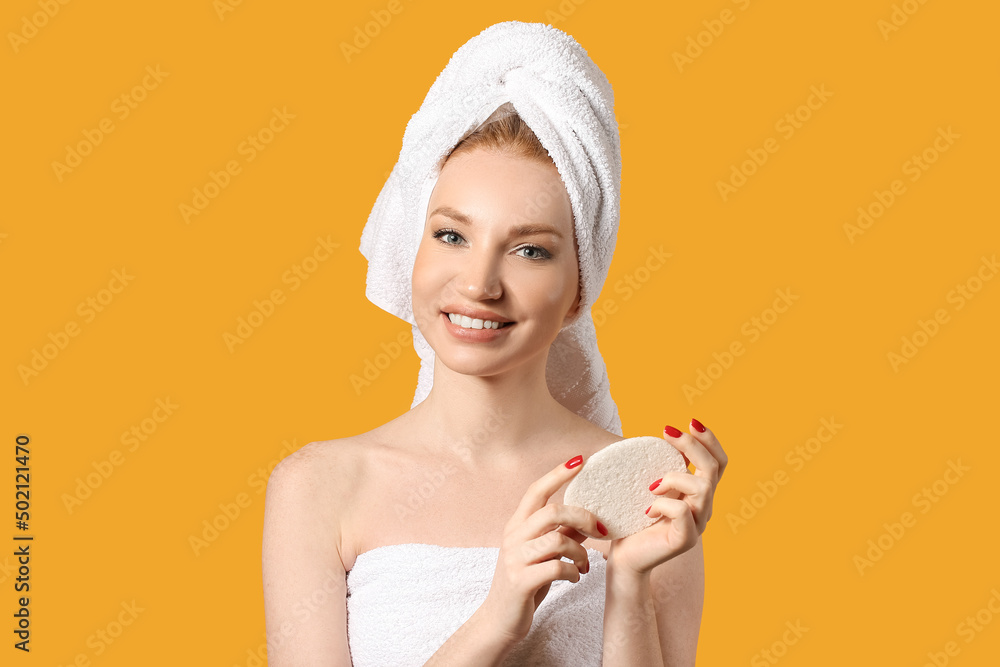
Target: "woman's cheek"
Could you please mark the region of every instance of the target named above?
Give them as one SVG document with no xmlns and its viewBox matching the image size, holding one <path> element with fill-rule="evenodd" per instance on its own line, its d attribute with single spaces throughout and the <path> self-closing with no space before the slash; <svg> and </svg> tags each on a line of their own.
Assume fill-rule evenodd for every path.
<svg viewBox="0 0 1000 667">
<path fill-rule="evenodd" d="M 556 277 L 543 278 L 537 275 L 520 285 L 520 289 L 514 288 L 521 296 L 518 300 L 524 305 L 530 304 L 529 309 L 534 312 L 540 326 L 543 321 L 549 323 L 542 328 L 554 331 L 558 330 L 562 325 L 562 315 L 572 301 L 567 301 L 566 291 L 571 287 L 566 280 Z"/>
<path fill-rule="evenodd" d="M 411 279 L 412 285 L 413 312 L 418 328 L 426 331 L 430 299 L 429 287 L 433 278 L 429 273 L 431 266 L 418 254 Z"/>
</svg>

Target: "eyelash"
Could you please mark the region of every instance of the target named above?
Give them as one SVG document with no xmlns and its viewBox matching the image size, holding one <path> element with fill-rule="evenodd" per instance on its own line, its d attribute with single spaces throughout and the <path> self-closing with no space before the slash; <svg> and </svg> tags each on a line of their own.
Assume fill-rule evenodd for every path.
<svg viewBox="0 0 1000 667">
<path fill-rule="evenodd" d="M 518 248 L 518 250 L 529 248 L 539 252 L 542 255 L 538 257 L 526 257 L 525 259 L 536 261 L 538 261 L 551 258 L 551 254 L 545 249 L 539 246 L 531 244 L 527 244 Z M 435 231 L 432 238 L 439 239 L 444 235 L 451 234 L 461 237 L 460 233 L 453 229 L 447 228 Z M 447 245 L 456 245 L 442 240 L 441 242 Z"/>
</svg>

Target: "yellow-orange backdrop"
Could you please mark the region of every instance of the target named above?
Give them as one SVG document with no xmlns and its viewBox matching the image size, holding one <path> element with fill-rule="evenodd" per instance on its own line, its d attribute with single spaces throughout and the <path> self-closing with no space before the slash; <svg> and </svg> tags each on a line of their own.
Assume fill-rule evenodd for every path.
<svg viewBox="0 0 1000 667">
<path fill-rule="evenodd" d="M 5 544 L 0 562 L 5 639 L 3 664 L 254 665 L 265 640 L 259 553 L 266 477 L 277 460 L 305 444 L 366 431 L 409 409 L 419 361 L 411 348 L 392 345 L 409 326 L 369 303 L 364 296 L 366 263 L 357 248 L 362 226 L 398 153 L 406 123 L 455 49 L 486 27 L 504 19 L 550 23 L 576 37 L 613 83 L 623 149 L 622 216 L 615 259 L 594 314 L 626 435 L 647 435 L 696 417 L 716 431 L 732 459 L 706 535 L 707 589 L 699 652 L 700 665 L 993 664 L 1000 653 L 1000 577 L 995 533 L 997 441 L 997 226 L 997 5 L 976 2 L 731 0 L 674 3 L 577 0 L 489 3 L 373 2 L 315 3 L 10 0 L 3 8 L 4 153 L 0 259 L 4 298 L 2 362 Z M 30 654 L 14 649 L 17 535 L 31 535 Z M 14 527 L 15 438 L 30 437 L 31 517 L 27 532 Z"/>
</svg>

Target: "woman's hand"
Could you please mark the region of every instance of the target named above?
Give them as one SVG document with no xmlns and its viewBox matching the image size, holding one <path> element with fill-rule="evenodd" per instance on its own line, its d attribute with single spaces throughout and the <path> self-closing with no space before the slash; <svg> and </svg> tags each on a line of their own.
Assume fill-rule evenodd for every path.
<svg viewBox="0 0 1000 667">
<path fill-rule="evenodd" d="M 686 471 L 667 473 L 652 491 L 651 504 L 648 514 L 651 518 L 663 517 L 663 519 L 632 535 L 611 541 L 608 559 L 609 566 L 641 576 L 648 575 L 654 567 L 692 548 L 696 543 L 711 516 L 714 492 L 728 463 L 728 458 L 714 434 L 693 418 L 690 425 L 691 434 L 685 434 L 668 425 L 664 430 L 664 436 L 695 468 L 694 475 Z M 650 480 L 651 485 L 658 480 Z"/>
<path fill-rule="evenodd" d="M 590 536 L 601 540 L 607 533 L 594 514 L 582 508 L 555 503 L 547 504 L 548 499 L 560 488 L 573 478 L 582 465 L 582 456 L 577 456 L 538 479 L 529 487 L 505 528 L 495 573 L 489 594 L 480 609 L 495 628 L 511 641 L 519 641 L 528 635 L 535 611 L 546 596 L 552 582 L 560 579 L 578 582 L 582 573 L 589 572 L 588 552 L 580 543 Z M 573 562 L 563 562 L 562 557 L 570 558 Z"/>
</svg>

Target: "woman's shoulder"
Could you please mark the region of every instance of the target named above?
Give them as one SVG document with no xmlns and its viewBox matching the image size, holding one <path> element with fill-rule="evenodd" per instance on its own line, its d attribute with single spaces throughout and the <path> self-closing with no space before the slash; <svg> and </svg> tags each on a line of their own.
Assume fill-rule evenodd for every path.
<svg viewBox="0 0 1000 667">
<path fill-rule="evenodd" d="M 357 480 L 362 464 L 364 434 L 320 441 L 312 441 L 286 456 L 275 467 L 268 480 L 268 486 L 293 487 L 303 494 L 315 497 L 319 496 L 325 501 L 334 500 L 338 497 L 349 497 L 351 480 Z"/>
<path fill-rule="evenodd" d="M 574 414 L 572 418 L 572 422 L 575 435 L 587 442 L 591 444 L 592 449 L 590 453 L 592 454 L 607 446 L 625 438 L 600 426 L 581 416 Z"/>
<path fill-rule="evenodd" d="M 264 553 L 279 551 L 279 544 L 314 553 L 338 554 L 342 566 L 351 556 L 345 552 L 348 519 L 353 507 L 352 498 L 361 491 L 365 477 L 366 439 L 363 435 L 310 442 L 282 459 L 271 472 L 266 489 L 264 531 Z"/>
</svg>

